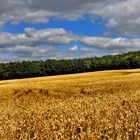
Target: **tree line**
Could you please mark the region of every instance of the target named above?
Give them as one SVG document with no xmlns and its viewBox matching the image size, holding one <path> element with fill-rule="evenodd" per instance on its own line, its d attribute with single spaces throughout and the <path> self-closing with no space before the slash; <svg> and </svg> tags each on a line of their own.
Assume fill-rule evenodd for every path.
<svg viewBox="0 0 140 140">
<path fill-rule="evenodd" d="M 86 58 L 78 59 L 60 60 L 56 60 L 36 61 L 30 61 L 16 62 L 4 63 L 0 63 L 0 80 L 16 79 L 25 78 L 37 77 L 54 75 L 69 74 L 85 72 L 97 71 L 104 70 L 123 69 L 127 69 L 140 68 L 140 51 L 135 51 L 137 52 L 130 52 L 122 54 L 115 55 L 111 55 L 100 57 Z"/>
</svg>

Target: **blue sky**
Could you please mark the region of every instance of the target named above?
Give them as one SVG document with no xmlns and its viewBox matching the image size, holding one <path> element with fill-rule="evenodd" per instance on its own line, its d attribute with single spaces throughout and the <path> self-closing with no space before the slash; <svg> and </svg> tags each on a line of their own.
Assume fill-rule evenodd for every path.
<svg viewBox="0 0 140 140">
<path fill-rule="evenodd" d="M 7 0 L 3 1 L 0 1 L 0 61 L 4 62 L 30 60 L 63 59 L 78 58 L 100 56 L 111 54 L 115 54 L 122 53 L 130 51 L 135 51 L 140 49 L 140 11 L 139 7 L 140 1 L 138 0 L 117 0 L 119 1 L 111 0 L 86 0 L 73 0 L 69 1 L 63 0 L 52 1 L 46 0 L 23 0 Z"/>
<path fill-rule="evenodd" d="M 94 23 L 87 18 L 85 19 L 81 19 L 72 21 L 62 20 L 51 20 L 47 23 L 43 24 L 43 23 L 36 24 L 32 24 L 25 22 L 21 22 L 21 23 L 17 25 L 11 24 L 11 22 L 8 22 L 3 26 L 2 31 L 4 32 L 8 32 L 14 34 L 16 34 L 23 33 L 25 28 L 33 28 L 37 30 L 41 29 L 52 28 L 62 28 L 75 34 L 79 35 L 96 36 L 103 36 L 104 33 L 107 32 L 107 27 L 105 25 L 104 21 L 101 20 Z"/>
</svg>

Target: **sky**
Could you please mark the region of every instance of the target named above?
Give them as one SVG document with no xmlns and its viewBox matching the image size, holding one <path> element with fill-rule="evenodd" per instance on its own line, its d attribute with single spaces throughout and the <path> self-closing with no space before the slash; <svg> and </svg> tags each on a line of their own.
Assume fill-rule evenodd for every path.
<svg viewBox="0 0 140 140">
<path fill-rule="evenodd" d="M 140 0 L 0 0 L 0 62 L 13 62 L 19 61 L 55 59 L 67 59 L 80 58 L 110 55 L 140 50 L 140 10 L 139 6 L 140 4 Z"/>
</svg>

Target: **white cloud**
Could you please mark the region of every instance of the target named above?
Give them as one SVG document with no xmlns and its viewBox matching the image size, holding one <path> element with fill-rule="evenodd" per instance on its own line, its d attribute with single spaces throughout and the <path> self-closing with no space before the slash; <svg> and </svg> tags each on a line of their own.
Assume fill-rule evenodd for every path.
<svg viewBox="0 0 140 140">
<path fill-rule="evenodd" d="M 24 21 L 34 23 L 44 23 L 48 22 L 49 18 L 54 16 L 60 18 L 71 19 L 69 20 L 75 19 L 82 15 L 82 14 L 86 13 L 87 8 L 89 4 L 91 5 L 95 3 L 95 5 L 97 1 L 102 1 L 100 0 L 92 0 L 92 3 L 91 0 L 69 0 L 70 1 L 64 0 L 51 1 L 49 0 L 10 0 L 6 0 L 2 1 L 2 0 L 0 2 L 0 23 L 1 21 L 4 22 L 11 21 L 11 22 L 16 24 L 22 21 Z"/>
<path fill-rule="evenodd" d="M 69 49 L 69 51 L 74 52 L 78 51 L 78 46 L 76 45 L 74 46 Z"/>
<path fill-rule="evenodd" d="M 72 35 L 72 33 L 68 32 L 63 29 L 60 28 L 56 29 L 52 29 L 36 30 L 31 28 L 27 28 L 26 30 L 25 28 L 25 33 L 21 34 L 14 35 L 14 34 L 3 32 L 0 33 L 0 47 L 5 47 L 17 45 L 26 45 L 30 46 L 47 45 L 58 45 L 69 44 L 74 41 L 76 40 L 76 36 Z"/>
<path fill-rule="evenodd" d="M 1 62 L 8 62 L 15 61 L 19 61 L 19 58 L 15 57 L 17 56 L 13 56 L 9 55 L 11 56 L 7 55 L 0 55 L 0 58 Z"/>
<path fill-rule="evenodd" d="M 22 46 L 22 48 L 24 48 L 23 46 L 30 46 L 30 49 L 32 49 L 32 47 L 43 46 L 53 46 L 64 45 L 68 45 L 75 41 L 78 41 L 83 43 L 87 45 L 87 46 L 91 46 L 95 48 L 101 49 L 106 48 L 111 48 L 109 49 L 116 48 L 131 48 L 140 49 L 140 39 L 138 38 L 130 39 L 132 38 L 124 38 L 120 37 L 118 38 L 94 37 L 75 35 L 61 28 L 53 29 L 48 29 L 36 30 L 32 28 L 26 28 L 24 33 L 22 34 L 13 34 L 5 32 L 1 32 L 0 35 L 0 48 L 7 48 L 13 46 Z M 70 51 L 76 51 L 78 50 L 78 46 L 76 45 L 71 48 L 70 47 Z"/>
<path fill-rule="evenodd" d="M 86 53 L 95 51 L 94 50 L 94 49 L 90 47 L 84 47 L 80 49 L 81 52 L 85 52 Z"/>
<path fill-rule="evenodd" d="M 4 55 L 15 56 L 14 60 L 20 61 L 21 60 L 35 60 L 52 58 L 56 58 L 60 59 L 65 58 L 73 58 L 99 56 L 108 54 L 112 54 L 120 52 L 126 52 L 130 51 L 139 50 L 140 48 L 140 39 L 138 38 L 133 39 L 131 38 L 123 38 L 119 37 L 119 38 L 100 37 L 82 36 L 73 34 L 61 28 L 55 29 L 48 29 L 36 30 L 32 28 L 26 28 L 23 34 L 14 34 L 3 32 L 0 33 L 0 55 L 6 56 Z M 75 45 L 69 49 L 66 49 L 66 46 L 67 47 L 74 43 L 75 41 L 81 43 L 82 47 Z M 65 47 L 65 50 L 60 47 Z M 68 51 L 63 51 L 66 50 Z M 9 60 L 8 58 L 7 61 Z"/>
<path fill-rule="evenodd" d="M 55 29 L 48 29 L 38 30 L 31 28 L 26 28 L 23 34 L 13 34 L 5 32 L 0 32 L 0 57 L 2 61 L 21 60 L 36 59 L 59 58 L 65 58 L 82 57 L 99 55 L 111 53 L 113 54 L 121 52 L 131 51 L 140 49 L 140 40 L 139 36 L 140 32 L 140 7 L 139 9 L 140 1 L 138 0 L 89 0 L 59 0 L 55 1 L 45 0 L 0 0 L 0 28 L 8 21 L 14 24 L 18 24 L 22 21 L 32 23 L 47 23 L 50 19 L 55 18 L 55 19 L 76 20 L 83 17 L 83 15 L 90 14 L 94 21 L 96 22 L 96 17 L 101 17 L 105 22 L 109 30 L 109 33 L 115 33 L 119 35 L 132 36 L 136 38 L 128 38 L 122 37 L 116 38 L 80 36 L 72 34 L 72 33 L 61 28 Z M 70 46 L 75 41 L 83 43 L 85 47 L 81 47 L 76 45 L 72 47 L 66 51 L 62 51 L 61 46 L 65 47 Z"/>
<path fill-rule="evenodd" d="M 140 4 L 140 0 L 118 0 L 120 1 L 111 2 L 107 4 L 102 4 L 100 3 L 97 8 L 92 9 L 91 13 L 98 14 L 96 15 L 100 16 L 107 21 L 107 25 L 109 28 L 111 33 L 111 31 L 118 33 L 119 35 L 123 35 L 136 36 L 140 34 L 140 29 L 139 31 L 140 25 L 140 10 L 139 6 Z"/>
<path fill-rule="evenodd" d="M 140 49 L 140 39 L 134 39 L 120 38 L 122 37 L 117 38 L 113 38 L 97 37 L 83 37 L 82 36 L 81 41 L 84 43 L 89 46 L 90 46 L 100 49 L 106 49 L 104 48 L 113 49 L 124 49 L 124 50 L 129 48 L 130 49 Z"/>
<path fill-rule="evenodd" d="M 136 36 L 140 34 L 140 29 L 139 31 L 140 25 L 140 7 L 139 9 L 140 1 L 138 0 L 103 0 L 85 0 L 68 0 L 58 0 L 56 1 L 44 0 L 2 0 L 0 2 L 0 26 L 4 25 L 5 22 L 9 21 L 15 24 L 17 24 L 22 21 L 32 23 L 44 23 L 49 22 L 50 18 L 54 17 L 58 19 L 75 20 L 83 17 L 83 15 L 89 14 L 93 17 L 99 16 L 106 21 L 106 26 L 108 26 L 110 32 L 114 32 L 119 34 L 120 35 L 125 35 Z"/>
</svg>

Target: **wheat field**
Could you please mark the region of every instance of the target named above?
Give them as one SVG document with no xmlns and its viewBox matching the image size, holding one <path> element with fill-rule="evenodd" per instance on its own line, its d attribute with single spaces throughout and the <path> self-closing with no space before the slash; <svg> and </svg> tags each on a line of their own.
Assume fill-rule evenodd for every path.
<svg viewBox="0 0 140 140">
<path fill-rule="evenodd" d="M 0 140 L 140 140 L 140 69 L 136 69 L 134 70 L 104 71 L 69 75 L 35 78 L 15 80 L 0 81 Z"/>
</svg>

